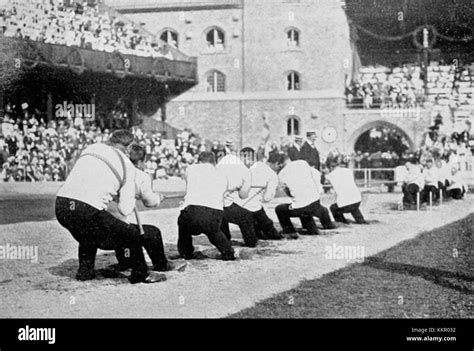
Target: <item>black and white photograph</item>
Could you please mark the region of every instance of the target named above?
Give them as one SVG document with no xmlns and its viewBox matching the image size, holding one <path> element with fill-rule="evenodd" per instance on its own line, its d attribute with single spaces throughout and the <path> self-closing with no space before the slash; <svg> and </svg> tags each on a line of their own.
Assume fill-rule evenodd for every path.
<svg viewBox="0 0 474 351">
<path fill-rule="evenodd" d="M 437 345 L 452 351 L 465 335 L 450 322 L 474 319 L 474 262 L 473 258 L 474 198 L 474 2 L 463 0 L 0 0 L 0 319 L 17 323 L 11 337 L 20 345 L 53 345 L 60 336 L 59 329 L 42 327 L 33 320 L 266 319 L 373 320 L 438 321 L 392 332 L 395 341 L 410 347 Z"/>
</svg>

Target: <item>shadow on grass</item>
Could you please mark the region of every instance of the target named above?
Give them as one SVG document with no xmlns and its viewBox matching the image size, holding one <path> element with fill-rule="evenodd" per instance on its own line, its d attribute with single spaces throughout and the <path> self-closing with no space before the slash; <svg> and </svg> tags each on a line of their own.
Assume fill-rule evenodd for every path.
<svg viewBox="0 0 474 351">
<path fill-rule="evenodd" d="M 368 257 L 362 265 L 392 273 L 402 274 L 419 277 L 443 287 L 470 294 L 474 293 L 473 287 L 474 277 L 460 273 L 442 270 L 434 268 L 425 267 L 402 263 L 397 263 L 385 261 L 378 257 Z M 460 282 L 465 282 L 465 284 L 455 284 Z"/>
</svg>

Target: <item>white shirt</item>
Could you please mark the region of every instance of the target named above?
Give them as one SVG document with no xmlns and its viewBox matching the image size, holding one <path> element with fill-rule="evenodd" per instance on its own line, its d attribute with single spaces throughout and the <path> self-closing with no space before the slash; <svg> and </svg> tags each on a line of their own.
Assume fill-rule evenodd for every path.
<svg viewBox="0 0 474 351">
<path fill-rule="evenodd" d="M 229 207 L 237 200 L 237 196 L 243 199 L 247 198 L 251 187 L 251 175 L 250 171 L 238 157 L 230 154 L 223 157 L 219 162 L 216 168 L 227 180 L 228 184 L 227 189 L 231 190 L 238 189 L 240 190 L 231 191 L 225 194 L 224 203 L 224 207 Z"/>
<path fill-rule="evenodd" d="M 262 162 L 257 162 L 250 168 L 251 178 L 251 185 L 252 187 L 249 193 L 249 197 L 246 199 L 236 199 L 235 203 L 244 208 L 252 212 L 256 212 L 262 209 L 262 202 L 269 202 L 274 198 L 278 184 L 278 176 L 269 166 Z M 259 189 L 254 187 L 264 187 Z"/>
<path fill-rule="evenodd" d="M 451 168 L 449 164 L 446 161 L 442 160 L 441 161 L 441 168 L 438 168 L 438 170 L 440 177 L 440 181 L 444 182 L 443 183 L 447 180 L 449 181 L 451 178 Z"/>
<path fill-rule="evenodd" d="M 411 184 L 415 184 L 419 186 L 420 189 L 422 189 L 424 185 L 424 178 L 419 165 L 411 165 L 406 174 L 404 181 L 407 185 Z"/>
<path fill-rule="evenodd" d="M 320 200 L 320 196 L 323 191 L 321 183 L 321 173 L 315 169 L 309 166 L 309 165 L 305 160 L 290 161 L 279 173 L 279 180 L 281 185 L 288 188 L 292 196 L 293 201 L 291 206 L 296 209 L 305 207 L 316 201 Z"/>
<path fill-rule="evenodd" d="M 438 170 L 434 164 L 431 168 L 427 168 L 423 170 L 423 174 L 425 182 L 425 185 L 432 186 L 438 188 L 438 184 L 439 174 Z"/>
<path fill-rule="evenodd" d="M 450 184 L 447 190 L 457 189 L 461 189 L 461 191 L 467 191 L 468 188 L 467 188 L 466 184 L 463 179 L 459 173 L 457 173 L 451 176 Z"/>
<path fill-rule="evenodd" d="M 161 201 L 160 196 L 152 191 L 152 184 L 151 177 L 146 173 L 136 168 L 135 189 L 135 195 L 136 199 L 140 199 L 146 207 L 158 207 Z M 134 213 L 130 213 L 127 217 L 119 213 L 117 204 L 114 201 L 109 204 L 108 210 L 113 216 L 127 223 L 136 222 L 136 218 Z"/>
<path fill-rule="evenodd" d="M 186 180 L 186 195 L 185 195 L 183 207 L 186 207 L 191 205 L 198 206 L 202 206 L 219 210 L 223 210 L 224 204 L 224 194 L 227 190 L 227 181 L 224 175 L 217 170 L 213 165 L 205 163 L 190 165 L 186 170 L 185 178 Z"/>
<path fill-rule="evenodd" d="M 143 204 L 147 207 L 157 207 L 160 205 L 161 201 L 159 194 L 153 192 L 152 184 L 152 180 L 150 175 L 139 169 L 136 169 L 135 189 L 136 193 L 136 198 L 142 200 Z"/>
<path fill-rule="evenodd" d="M 81 201 L 99 210 L 106 210 L 113 196 L 117 195 L 120 186 L 119 181 L 106 163 L 101 160 L 91 156 L 85 156 L 79 158 L 65 182 L 56 195 Z M 119 192 L 118 207 L 121 214 L 125 216 L 129 215 L 133 210 L 135 206 L 135 167 L 128 158 L 120 150 L 119 152 L 124 161 L 126 169 L 127 177 L 126 183 Z M 118 156 L 111 146 L 103 144 L 95 144 L 86 148 L 83 153 L 93 153 L 98 154 L 106 158 L 116 169 L 123 178 L 123 174 L 122 165 Z"/>
<path fill-rule="evenodd" d="M 336 194 L 336 202 L 338 207 L 344 207 L 353 204 L 361 202 L 361 194 L 355 182 L 352 170 L 345 168 L 337 167 L 330 173 L 326 177 L 329 181 L 333 187 Z"/>
<path fill-rule="evenodd" d="M 408 172 L 407 168 L 404 166 L 397 166 L 395 169 L 394 174 L 394 178 L 397 183 L 403 182 L 406 179 Z"/>
</svg>

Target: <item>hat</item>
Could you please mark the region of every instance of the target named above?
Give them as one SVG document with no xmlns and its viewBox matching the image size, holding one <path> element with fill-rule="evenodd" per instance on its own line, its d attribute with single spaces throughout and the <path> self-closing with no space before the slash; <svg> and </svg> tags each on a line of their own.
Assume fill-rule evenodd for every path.
<svg viewBox="0 0 474 351">
<path fill-rule="evenodd" d="M 294 136 L 295 141 L 302 141 L 303 139 L 301 136 L 297 135 Z"/>
<path fill-rule="evenodd" d="M 225 142 L 225 146 L 227 146 L 228 147 L 233 146 L 233 142 L 229 140 L 226 140 Z"/>
<path fill-rule="evenodd" d="M 306 134 L 307 137 L 316 136 L 316 132 L 314 131 L 308 131 Z"/>
</svg>

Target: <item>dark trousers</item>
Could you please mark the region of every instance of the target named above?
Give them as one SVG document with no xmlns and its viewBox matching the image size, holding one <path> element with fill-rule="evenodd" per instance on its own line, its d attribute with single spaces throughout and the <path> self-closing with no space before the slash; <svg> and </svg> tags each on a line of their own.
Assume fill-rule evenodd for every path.
<svg viewBox="0 0 474 351">
<path fill-rule="evenodd" d="M 458 188 L 456 189 L 452 189 L 448 191 L 449 196 L 453 198 L 454 199 L 458 200 L 463 198 L 465 192 L 464 191 L 464 190 Z"/>
<path fill-rule="evenodd" d="M 128 224 L 116 218 L 106 211 L 101 211 L 91 206 L 80 201 L 61 197 L 57 197 L 56 202 L 55 211 L 58 222 L 64 227 L 69 230 L 73 237 L 79 244 L 79 267 L 77 278 L 81 280 L 93 279 L 94 275 L 94 267 L 96 254 L 98 249 L 109 250 L 115 250 L 121 248 L 128 248 L 130 251 L 130 265 L 132 269 L 130 280 L 133 282 L 144 281 L 148 274 L 148 270 L 142 248 L 142 239 L 137 226 Z"/>
<path fill-rule="evenodd" d="M 431 185 L 425 185 L 425 186 L 423 189 L 422 194 L 420 194 L 422 200 L 420 201 L 425 202 L 429 202 L 429 195 L 431 192 L 432 196 L 432 200 L 434 201 L 437 201 L 439 197 L 439 192 L 437 188 L 435 186 Z"/>
<path fill-rule="evenodd" d="M 402 186 L 402 190 L 404 195 L 403 198 L 403 202 L 409 204 L 416 204 L 416 195 L 419 191 L 420 190 L 418 185 L 411 183 L 413 184 L 404 185 Z M 420 200 L 421 198 L 421 193 L 420 195 Z"/>
<path fill-rule="evenodd" d="M 182 210 L 178 219 L 178 250 L 181 256 L 186 259 L 190 259 L 193 258 L 194 249 L 192 240 L 192 236 L 196 236 L 201 234 L 205 234 L 211 243 L 220 251 L 223 256 L 229 255 L 233 255 L 234 251 L 230 241 L 224 234 L 221 229 L 221 225 L 223 216 L 223 211 L 202 206 L 189 206 Z"/>
<path fill-rule="evenodd" d="M 365 223 L 365 220 L 360 210 L 360 202 L 342 207 L 339 207 L 336 203 L 331 205 L 330 208 L 331 211 L 335 220 L 335 221 L 340 222 L 347 223 L 347 221 L 345 217 L 344 218 L 344 213 L 351 213 L 351 214 L 356 222 L 357 223 Z"/>
<path fill-rule="evenodd" d="M 254 212 L 253 211 L 255 229 L 256 233 L 258 239 L 265 240 L 277 240 L 282 239 L 282 235 L 277 231 L 272 220 L 268 216 L 263 208 L 261 210 Z"/>
<path fill-rule="evenodd" d="M 141 235 L 142 244 L 151 260 L 155 271 L 167 271 L 168 267 L 168 261 L 165 254 L 163 242 L 161 232 L 157 227 L 150 225 L 142 225 L 145 234 Z M 131 267 L 130 262 L 130 253 L 129 248 L 125 247 L 115 249 L 117 259 L 120 265 L 124 268 Z M 131 225 L 138 230 L 139 230 L 138 225 Z"/>
<path fill-rule="evenodd" d="M 234 203 L 232 205 L 224 208 L 223 218 L 221 227 L 222 231 L 230 241 L 231 237 L 229 227 L 229 223 L 232 223 L 238 225 L 240 229 L 245 245 L 249 247 L 256 247 L 258 240 L 257 235 L 255 229 L 254 221 L 254 217 L 253 213 L 246 209 Z"/>
<path fill-rule="evenodd" d="M 319 218 L 324 229 L 330 228 L 331 222 L 328 209 L 321 205 L 319 200 L 303 208 L 293 209 L 291 208 L 291 204 L 284 204 L 278 205 L 275 209 L 278 219 L 284 233 L 294 233 L 295 229 L 291 221 L 291 217 L 299 217 L 303 228 L 307 230 L 309 235 L 314 235 L 320 233 L 313 218 L 315 216 Z"/>
</svg>

